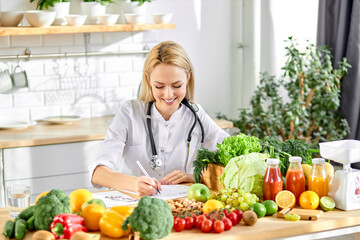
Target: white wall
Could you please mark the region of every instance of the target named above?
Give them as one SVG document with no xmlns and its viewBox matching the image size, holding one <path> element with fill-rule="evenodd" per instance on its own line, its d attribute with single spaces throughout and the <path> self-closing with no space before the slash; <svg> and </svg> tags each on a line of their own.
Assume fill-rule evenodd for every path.
<svg viewBox="0 0 360 240">
<path fill-rule="evenodd" d="M 25 62 L 20 62 L 29 75 L 29 89 L 23 89 L 11 94 L 0 94 L 0 119 L 33 120 L 53 115 L 64 114 L 75 114 L 88 117 L 113 114 L 122 100 L 136 97 L 137 87 L 141 79 L 141 74 L 144 57 L 140 55 L 131 56 L 93 57 L 89 58 L 89 70 L 85 71 L 84 58 L 53 59 L 32 60 Z M 151 47 L 163 40 L 172 40 L 178 42 L 186 49 L 192 60 L 195 68 L 195 98 L 211 116 L 220 111 L 226 114 L 230 112 L 231 53 L 232 49 L 230 40 L 231 34 L 231 8 L 232 0 L 156 0 L 147 6 L 147 15 L 156 12 L 174 12 L 172 22 L 176 24 L 176 30 L 154 30 L 142 32 L 92 33 L 90 39 L 90 51 L 111 51 L 137 49 L 141 49 L 146 45 Z M 82 34 L 60 34 L 58 35 L 14 36 L 6 36 L 0 37 L 0 55 L 22 54 L 27 46 L 33 54 L 84 51 Z M 1 10 L 26 10 L 35 8 L 35 3 L 30 4 L 27 0 L 1 0 Z M 80 13 L 80 0 L 72 0 L 70 13 Z M 9 61 L 8 64 L 15 66 L 17 61 Z M 112 6 L 112 12 L 119 6 Z M 152 22 L 149 16 L 147 22 Z M 0 68 L 5 67 L 0 62 Z"/>
</svg>

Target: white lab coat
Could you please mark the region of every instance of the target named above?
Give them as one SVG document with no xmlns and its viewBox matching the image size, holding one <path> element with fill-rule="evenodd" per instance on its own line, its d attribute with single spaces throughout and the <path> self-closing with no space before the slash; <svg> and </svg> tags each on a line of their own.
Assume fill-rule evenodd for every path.
<svg viewBox="0 0 360 240">
<path fill-rule="evenodd" d="M 175 170 L 180 170 L 185 172 L 185 168 L 187 152 L 187 137 L 195 118 L 193 113 L 187 107 L 183 105 L 174 113 L 168 121 L 166 122 L 153 103 L 151 111 L 151 122 L 154 140 L 158 156 L 163 162 L 163 166 L 156 170 L 150 168 L 149 161 L 152 156 L 151 146 L 146 121 L 146 113 L 148 105 L 142 101 L 136 100 L 128 100 L 123 103 L 117 112 L 106 134 L 105 139 L 101 145 L 99 152 L 96 158 L 88 167 L 91 177 L 96 166 L 100 165 L 104 165 L 111 169 L 127 175 L 138 176 L 144 175 L 135 162 L 139 160 L 150 176 L 160 180 L 166 175 Z M 196 105 L 199 107 L 198 116 L 202 123 L 204 128 L 205 136 L 203 146 L 212 151 L 216 150 L 216 143 L 221 143 L 225 137 L 230 136 L 225 131 L 218 127 L 199 105 Z M 186 167 L 187 173 L 193 173 L 193 162 L 196 158 L 197 152 L 201 145 L 201 129 L 198 122 L 192 133 L 192 138 L 190 144 L 189 160 Z"/>
</svg>

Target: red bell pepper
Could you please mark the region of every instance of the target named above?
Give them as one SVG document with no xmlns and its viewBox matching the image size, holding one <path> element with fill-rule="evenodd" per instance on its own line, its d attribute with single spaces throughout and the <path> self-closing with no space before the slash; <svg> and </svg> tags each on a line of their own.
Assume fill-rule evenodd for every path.
<svg viewBox="0 0 360 240">
<path fill-rule="evenodd" d="M 72 235 L 76 232 L 80 231 L 87 232 L 87 228 L 85 226 L 85 221 L 83 217 L 73 214 L 67 214 L 63 213 L 65 214 L 60 214 L 54 217 L 52 222 L 50 226 L 51 231 L 57 240 L 58 239 L 70 239 Z"/>
</svg>

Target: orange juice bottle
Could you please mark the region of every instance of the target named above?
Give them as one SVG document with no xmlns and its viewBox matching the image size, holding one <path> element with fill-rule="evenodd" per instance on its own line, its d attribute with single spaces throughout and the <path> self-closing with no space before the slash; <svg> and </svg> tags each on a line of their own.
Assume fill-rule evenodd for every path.
<svg viewBox="0 0 360 240">
<path fill-rule="evenodd" d="M 290 191 L 295 195 L 296 199 L 296 203 L 299 204 L 299 198 L 301 194 L 301 193 L 305 191 L 305 177 L 302 168 L 301 163 L 302 159 L 303 158 L 294 156 L 295 157 L 290 157 L 289 161 L 290 163 L 286 176 L 286 190 Z"/>
<path fill-rule="evenodd" d="M 320 199 L 323 196 L 327 196 L 329 191 L 328 186 L 328 178 L 327 178 L 325 169 L 324 164 L 325 160 L 322 158 L 314 158 L 312 161 L 313 165 L 311 174 L 308 180 L 308 190 L 311 190 L 317 193 Z"/>
</svg>

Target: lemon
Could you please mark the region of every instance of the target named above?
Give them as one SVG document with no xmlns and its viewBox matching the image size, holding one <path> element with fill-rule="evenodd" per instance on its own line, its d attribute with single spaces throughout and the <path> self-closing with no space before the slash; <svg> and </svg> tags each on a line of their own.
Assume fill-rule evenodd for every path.
<svg viewBox="0 0 360 240">
<path fill-rule="evenodd" d="M 216 209 L 220 209 L 225 207 L 224 206 L 223 203 L 217 200 L 213 199 L 206 201 L 203 207 L 203 213 L 207 213 L 212 211 Z"/>
<path fill-rule="evenodd" d="M 331 211 L 335 208 L 335 204 L 334 200 L 330 197 L 326 196 L 323 196 L 320 200 L 320 208 L 321 206 L 322 210 L 327 211 Z"/>
</svg>

